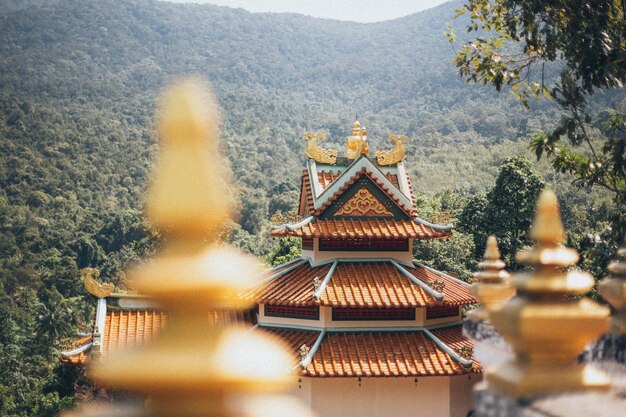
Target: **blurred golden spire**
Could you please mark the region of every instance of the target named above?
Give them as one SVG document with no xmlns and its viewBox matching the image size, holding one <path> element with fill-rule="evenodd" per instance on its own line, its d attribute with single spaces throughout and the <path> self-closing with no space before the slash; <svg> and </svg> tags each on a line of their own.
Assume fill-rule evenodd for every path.
<svg viewBox="0 0 626 417">
<path fill-rule="evenodd" d="M 617 259 L 609 264 L 608 269 L 610 276 L 606 278 L 600 283 L 599 290 L 600 295 L 612 305 L 617 311 L 612 320 L 613 326 L 613 332 L 618 335 L 626 334 L 626 242 L 617 250 Z"/>
<path fill-rule="evenodd" d="M 589 273 L 573 270 L 565 273 L 566 268 L 574 265 L 578 259 L 578 253 L 561 245 L 566 236 L 559 213 L 559 209 L 555 194 L 549 190 L 544 190 L 539 197 L 534 221 L 531 230 L 531 236 L 537 243 L 531 251 L 518 253 L 518 259 L 521 263 L 532 266 L 534 270 L 517 273 L 513 278 L 518 294 L 490 316 L 491 321 L 504 338 L 514 347 L 516 358 L 501 365 L 494 370 L 488 370 L 486 377 L 489 386 L 512 396 L 520 397 L 555 391 L 565 391 L 589 389 L 606 389 L 609 385 L 608 377 L 588 364 L 577 364 L 577 358 L 586 345 L 605 332 L 609 326 L 607 307 L 601 306 L 587 298 L 582 298 L 594 285 L 593 277 Z"/>
<path fill-rule="evenodd" d="M 168 315 L 168 324 L 151 344 L 137 349 L 120 352 L 93 366 L 92 375 L 98 384 L 148 397 L 148 413 L 153 416 L 234 416 L 224 399 L 234 392 L 281 390 L 290 379 L 291 355 L 278 347 L 273 340 L 259 332 L 250 332 L 217 324 L 211 326 L 208 316 L 209 310 L 246 308 L 250 304 L 237 296 L 240 291 L 252 286 L 257 264 L 256 260 L 217 243 L 217 237 L 234 208 L 228 190 L 226 170 L 218 150 L 218 122 L 216 106 L 204 86 L 198 82 L 186 80 L 173 85 L 164 96 L 158 120 L 158 131 L 161 144 L 161 154 L 147 199 L 148 216 L 168 237 L 167 247 L 154 259 L 130 271 L 128 275 L 136 289 L 158 301 Z"/>
<path fill-rule="evenodd" d="M 488 239 L 484 256 L 484 260 L 480 262 L 478 266 L 482 269 L 474 274 L 477 282 L 472 285 L 470 291 L 475 296 L 482 306 L 469 312 L 469 317 L 474 320 L 488 320 L 488 315 L 498 308 L 515 295 L 515 289 L 511 283 L 509 273 L 504 269 L 506 265 L 501 259 L 496 237 L 491 235 Z"/>
</svg>

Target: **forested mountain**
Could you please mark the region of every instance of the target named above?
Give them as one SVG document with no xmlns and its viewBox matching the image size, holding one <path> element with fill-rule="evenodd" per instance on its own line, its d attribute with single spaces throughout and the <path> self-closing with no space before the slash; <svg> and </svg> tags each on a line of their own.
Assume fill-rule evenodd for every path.
<svg viewBox="0 0 626 417">
<path fill-rule="evenodd" d="M 51 415 L 72 395 L 71 376 L 55 365 L 60 342 L 88 323 L 92 300 L 85 299 L 78 272 L 84 266 L 99 267 L 105 280 L 122 283 L 122 266 L 152 251 L 157 235 L 139 216 L 155 146 L 151 123 L 158 94 L 172 77 L 195 74 L 211 82 L 223 111 L 223 147 L 233 170 L 241 208 L 240 225 L 234 225 L 230 241 L 259 255 L 266 255 L 275 244 L 266 236 L 269 216 L 294 209 L 304 156 L 303 133 L 325 130 L 331 147 L 342 149 L 356 115 L 367 128 L 372 149 L 380 149 L 388 135 L 402 132 L 410 137 L 408 164 L 414 176 L 413 189 L 427 197 L 421 201 L 425 217 L 443 209 L 461 211 L 468 197 L 492 189 L 500 164 L 511 155 L 526 153 L 527 136 L 553 122 L 556 114 L 550 103 L 535 103 L 533 111 L 525 111 L 508 93 L 496 94 L 478 86 L 464 84 L 453 66 L 454 51 L 443 33 L 450 22 L 461 38 L 466 21 L 454 18 L 455 2 L 393 21 L 365 24 L 316 19 L 292 14 L 255 14 L 223 7 L 142 0 L 35 0 L 27 2 L 8 1 L 0 5 L 0 300 L 0 415 Z M 595 233 L 605 219 L 602 202 L 566 185 L 568 178 L 552 177 L 575 207 L 568 209 L 568 220 L 581 235 Z M 478 252 L 469 234 L 459 233 L 456 245 L 469 260 Z M 460 255 L 427 246 L 422 252 L 457 262 Z M 621 105 L 623 97 L 597 97 L 598 105 Z M 467 270 L 469 261 L 447 268 Z M 529 169 L 524 162 L 514 168 Z"/>
</svg>

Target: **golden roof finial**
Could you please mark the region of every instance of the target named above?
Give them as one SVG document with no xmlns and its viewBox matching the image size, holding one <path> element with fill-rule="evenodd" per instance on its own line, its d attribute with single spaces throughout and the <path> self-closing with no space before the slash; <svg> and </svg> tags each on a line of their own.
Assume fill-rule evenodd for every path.
<svg viewBox="0 0 626 417">
<path fill-rule="evenodd" d="M 492 235 L 488 238 L 484 257 L 485 259 L 477 265 L 483 270 L 474 273 L 477 282 L 472 285 L 470 291 L 475 296 L 482 306 L 473 310 L 469 314 L 470 318 L 474 320 L 488 320 L 488 315 L 499 308 L 515 294 L 515 289 L 511 283 L 509 273 L 504 269 L 506 265 L 501 259 L 496 237 Z"/>
<path fill-rule="evenodd" d="M 609 326 L 609 310 L 587 298 L 574 298 L 584 295 L 593 287 L 594 281 L 590 274 L 580 271 L 565 271 L 566 267 L 573 266 L 578 258 L 577 252 L 559 245 L 566 237 L 559 214 L 559 209 L 555 194 L 549 190 L 544 190 L 539 197 L 531 235 L 537 243 L 531 251 L 518 253 L 518 261 L 535 268 L 531 271 L 515 273 L 513 280 L 519 293 L 490 316 L 492 323 L 515 350 L 516 358 L 487 373 L 487 382 L 491 387 L 516 397 L 522 397 L 541 393 L 590 389 L 605 389 L 609 387 L 608 377 L 588 364 L 578 364 L 577 357 L 586 345 L 605 332 Z"/>
<path fill-rule="evenodd" d="M 600 295 L 612 305 L 617 311 L 612 320 L 613 326 L 613 332 L 617 335 L 626 334 L 626 242 L 617 250 L 617 259 L 609 264 L 608 269 L 610 275 L 601 282 L 599 288 Z"/>
<path fill-rule="evenodd" d="M 401 161 L 405 158 L 405 146 L 408 142 L 407 136 L 403 135 L 398 136 L 392 135 L 386 140 L 390 143 L 395 142 L 394 146 L 391 150 L 387 151 L 376 151 L 377 164 L 385 166 L 386 165 L 392 165 L 396 164 Z"/>
<path fill-rule="evenodd" d="M 356 119 L 353 125 L 353 134 L 351 134 L 355 137 L 360 137 L 361 133 L 361 126 L 359 121 L 357 120 Z"/>
<path fill-rule="evenodd" d="M 170 88 L 165 96 L 159 119 L 159 132 L 162 145 L 154 181 L 149 191 L 147 204 L 150 218 L 170 236 L 167 247 L 154 259 L 132 270 L 128 274 L 137 290 L 157 300 L 168 314 L 168 325 L 152 343 L 139 349 L 119 352 L 94 366 L 93 375 L 97 382 L 106 386 L 150 397 L 148 413 L 154 416 L 221 416 L 232 415 L 222 398 L 232 392 L 279 390 L 288 383 L 292 357 L 261 332 L 251 332 L 210 323 L 207 316 L 209 310 L 244 308 L 250 304 L 237 295 L 254 283 L 257 261 L 233 249 L 222 246 L 217 242 L 218 232 L 224 227 L 222 223 L 232 211 L 232 202 L 227 192 L 226 171 L 218 151 L 216 105 L 204 99 L 209 96 L 203 86 L 195 81 L 183 81 Z"/>
<path fill-rule="evenodd" d="M 369 155 L 369 149 L 365 126 L 362 128 L 358 120 L 353 124 L 353 132 L 352 136 L 348 137 L 346 147 L 346 155 L 348 159 L 355 159 L 362 155 Z"/>
</svg>

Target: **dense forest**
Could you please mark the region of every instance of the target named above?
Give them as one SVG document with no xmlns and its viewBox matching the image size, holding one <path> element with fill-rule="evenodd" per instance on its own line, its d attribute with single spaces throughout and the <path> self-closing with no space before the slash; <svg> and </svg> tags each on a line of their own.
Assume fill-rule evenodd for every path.
<svg viewBox="0 0 626 417">
<path fill-rule="evenodd" d="M 298 253 L 298 241 L 273 241 L 267 234 L 272 214 L 294 210 L 298 200 L 299 176 L 304 163 L 304 133 L 323 130 L 329 138 L 329 147 L 342 148 L 356 114 L 368 130 L 371 148 L 379 150 L 390 133 L 403 133 L 410 137 L 408 163 L 422 217 L 433 218 L 443 210 L 456 222 L 458 232 L 446 242 L 417 242 L 414 254 L 422 261 L 467 279 L 475 268 L 488 233 L 499 233 L 504 253 L 514 269 L 513 252 L 529 243 L 526 233 L 537 191 L 547 183 L 557 190 L 570 234 L 568 244 L 582 251 L 584 267 L 600 278 L 605 264 L 616 248 L 610 238 L 612 213 L 617 209 L 604 192 L 576 187 L 569 176 L 554 173 L 548 165 L 533 163 L 527 148 L 530 135 L 553 124 L 559 110 L 548 101 L 535 101 L 527 111 L 508 92 L 500 93 L 462 82 L 452 62 L 456 52 L 443 34 L 450 23 L 461 40 L 468 20 L 453 18 L 459 3 L 453 2 L 404 18 L 369 25 L 285 14 L 255 14 L 223 7 L 142 0 L 36 0 L 25 2 L 9 1 L 0 6 L 0 220 L 0 416 L 50 416 L 73 401 L 73 383 L 79 374 L 58 364 L 58 351 L 79 331 L 89 330 L 94 303 L 83 291 L 79 270 L 89 265 L 101 269 L 103 279 L 124 287 L 123 267 L 153 252 L 160 236 L 141 218 L 142 200 L 156 147 L 151 124 L 158 95 L 171 78 L 195 73 L 212 84 L 222 110 L 222 146 L 234 176 L 240 216 L 225 239 L 273 264 Z M 624 94 L 614 92 L 594 96 L 594 107 L 625 107 Z M 557 66 L 545 68 L 547 78 L 557 74 Z"/>
</svg>

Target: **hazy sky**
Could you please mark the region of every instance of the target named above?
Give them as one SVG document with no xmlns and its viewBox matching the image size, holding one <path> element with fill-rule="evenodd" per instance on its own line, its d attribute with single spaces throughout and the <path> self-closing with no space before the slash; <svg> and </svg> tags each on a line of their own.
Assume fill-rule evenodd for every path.
<svg viewBox="0 0 626 417">
<path fill-rule="evenodd" d="M 448 0 L 168 0 L 178 2 L 206 3 L 237 8 L 240 7 L 252 12 L 283 12 L 298 13 L 318 17 L 361 22 L 372 22 L 392 19 L 404 16 L 442 4 Z"/>
</svg>

